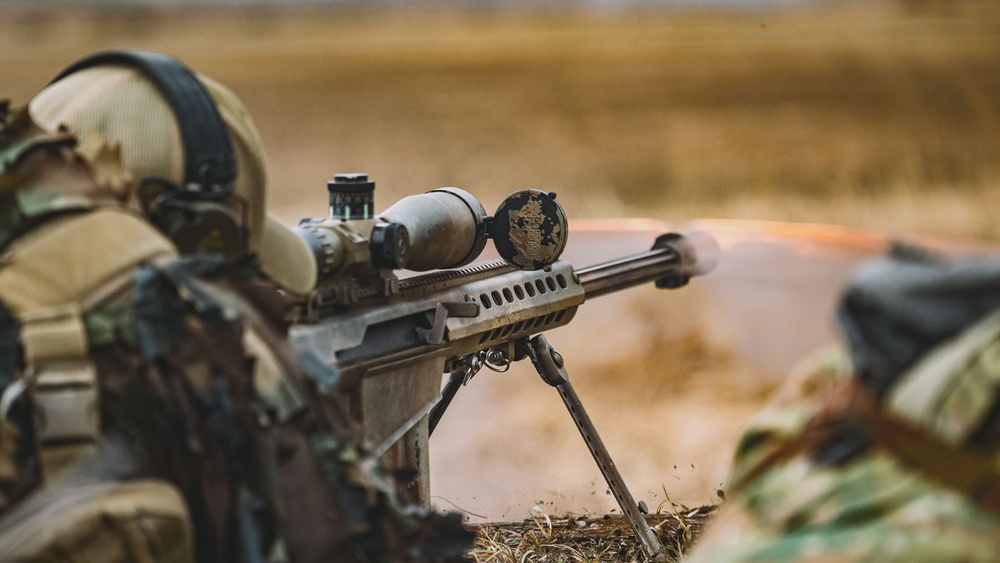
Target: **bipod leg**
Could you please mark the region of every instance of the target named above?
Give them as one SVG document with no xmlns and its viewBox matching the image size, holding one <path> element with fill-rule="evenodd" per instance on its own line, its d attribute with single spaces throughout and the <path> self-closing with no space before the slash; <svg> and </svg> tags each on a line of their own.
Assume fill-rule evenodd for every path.
<svg viewBox="0 0 1000 563">
<path fill-rule="evenodd" d="M 451 373 L 449 380 L 442 391 L 442 395 L 440 399 L 430 411 L 428 422 L 429 426 L 428 437 L 432 434 L 439 421 L 459 390 L 464 384 L 467 372 L 466 370 L 458 370 Z"/>
<path fill-rule="evenodd" d="M 568 374 L 563 365 L 563 358 L 548 343 L 543 334 L 530 339 L 530 350 L 528 355 L 543 381 L 556 388 L 597 464 L 618 504 L 648 556 L 656 560 L 662 560 L 661 546 L 652 530 L 643 517 L 639 507 L 624 483 L 623 479 L 569 380 Z"/>
</svg>

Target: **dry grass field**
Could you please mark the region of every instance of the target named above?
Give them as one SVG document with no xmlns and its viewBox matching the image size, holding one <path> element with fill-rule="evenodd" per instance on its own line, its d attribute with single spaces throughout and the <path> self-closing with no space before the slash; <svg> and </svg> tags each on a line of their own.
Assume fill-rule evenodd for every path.
<svg viewBox="0 0 1000 563">
<path fill-rule="evenodd" d="M 569 9 L 404 9 L 389 11 L 269 10 L 0 12 L 0 96 L 24 103 L 66 63 L 97 48 L 126 47 L 167 51 L 231 87 L 250 107 L 268 150 L 272 209 L 288 222 L 325 213 L 325 182 L 336 172 L 366 171 L 378 182 L 377 201 L 382 208 L 403 196 L 450 184 L 469 189 L 492 211 L 507 193 L 527 186 L 555 190 L 571 218 L 645 216 L 676 224 L 703 217 L 821 222 L 889 233 L 918 233 L 1000 242 L 1000 3 L 991 1 L 885 0 L 776 11 L 583 10 Z M 615 310 L 614 357 L 588 362 L 594 328 L 566 328 L 578 389 L 637 496 L 675 515 L 665 493 L 691 506 L 711 502 L 725 474 L 725 458 L 741 422 L 762 404 L 768 385 L 731 384 L 754 376 L 697 332 L 678 331 L 673 319 L 688 316 L 695 305 L 648 307 L 644 293 Z M 457 444 L 472 432 L 491 437 L 440 453 L 443 499 L 493 519 L 522 519 L 539 499 L 552 518 L 565 509 L 601 513 L 613 506 L 556 396 L 527 371 L 487 386 L 479 375 L 468 400 L 447 415 L 467 421 L 434 437 Z M 537 520 L 521 531 L 489 532 L 476 556 L 480 561 L 510 561 L 536 558 L 553 531 L 526 541 Z M 604 547 L 582 543 L 570 560 L 594 560 Z M 587 314 L 587 304 L 577 319 L 598 325 L 613 305 Z M 462 483 L 456 467 L 464 463 L 465 475 L 488 476 L 496 481 Z M 512 414 L 501 428 L 483 404 Z M 513 466 L 508 482 L 489 472 L 504 462 Z M 519 483 L 534 476 L 546 484 L 541 493 Z"/>
<path fill-rule="evenodd" d="M 137 47 L 171 52 L 230 86 L 247 102 L 261 129 L 270 157 L 273 206 L 289 220 L 322 212 L 324 183 L 335 171 L 367 171 L 378 181 L 382 206 L 400 196 L 448 184 L 473 190 L 492 209 L 506 193 L 526 186 L 556 190 L 572 217 L 642 215 L 675 221 L 704 216 L 832 222 L 858 227 L 996 238 L 994 210 L 1000 201 L 1000 8 L 994 2 L 953 2 L 951 10 L 905 10 L 901 1 L 812 10 L 723 12 L 531 10 L 270 11 L 4 13 L 0 21 L 0 93 L 25 101 L 63 64 L 88 51 L 109 47 Z"/>
</svg>

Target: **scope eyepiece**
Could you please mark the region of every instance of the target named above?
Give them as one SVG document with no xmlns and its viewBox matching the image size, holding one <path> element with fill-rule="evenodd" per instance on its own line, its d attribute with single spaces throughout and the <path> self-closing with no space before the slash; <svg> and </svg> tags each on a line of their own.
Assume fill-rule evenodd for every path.
<svg viewBox="0 0 1000 563">
<path fill-rule="evenodd" d="M 302 220 L 292 231 L 306 242 L 312 251 L 317 265 L 317 273 L 320 278 L 335 274 L 342 265 L 345 258 L 344 246 L 339 236 L 330 230 L 322 228 L 323 219 L 313 218 L 307 218 Z"/>
</svg>

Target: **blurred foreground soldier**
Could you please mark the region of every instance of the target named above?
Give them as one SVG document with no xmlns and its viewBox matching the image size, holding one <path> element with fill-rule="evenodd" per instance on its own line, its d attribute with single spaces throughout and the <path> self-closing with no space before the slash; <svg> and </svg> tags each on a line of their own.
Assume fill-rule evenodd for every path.
<svg viewBox="0 0 1000 563">
<path fill-rule="evenodd" d="M 739 443 L 725 508 L 687 559 L 687 563 L 753 561 L 968 561 L 1000 561 L 1000 258 L 939 259 L 917 250 L 899 247 L 888 257 L 863 264 L 849 288 L 838 317 L 850 352 L 830 350 L 784 390 L 773 404 L 756 418 Z"/>
<path fill-rule="evenodd" d="M 0 108 L 0 476 L 0 559 L 43 561 L 360 561 L 443 560 L 460 555 L 469 539 L 456 519 L 418 518 L 397 506 L 377 467 L 360 449 L 359 431 L 330 392 L 338 374 L 285 343 L 285 294 L 306 293 L 314 282 L 315 263 L 306 245 L 264 213 L 265 181 L 261 143 L 245 108 L 232 93 L 167 57 L 150 53 L 108 52 L 87 59 L 66 70 L 21 112 Z"/>
</svg>

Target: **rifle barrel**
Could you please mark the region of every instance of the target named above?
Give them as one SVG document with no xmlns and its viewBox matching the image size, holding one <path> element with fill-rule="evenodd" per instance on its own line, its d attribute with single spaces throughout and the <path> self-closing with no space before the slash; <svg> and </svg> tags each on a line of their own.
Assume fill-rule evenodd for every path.
<svg viewBox="0 0 1000 563">
<path fill-rule="evenodd" d="M 580 282 L 584 289 L 585 298 L 589 299 L 635 286 L 674 276 L 689 276 L 698 274 L 694 253 L 687 248 L 678 248 L 673 245 L 664 245 L 651 250 L 577 270 Z"/>
</svg>

